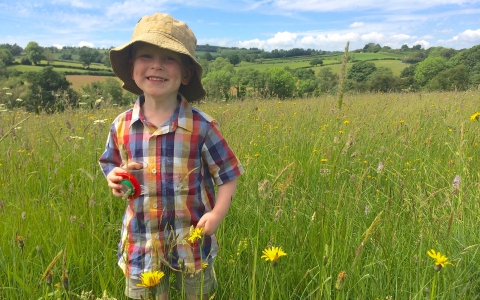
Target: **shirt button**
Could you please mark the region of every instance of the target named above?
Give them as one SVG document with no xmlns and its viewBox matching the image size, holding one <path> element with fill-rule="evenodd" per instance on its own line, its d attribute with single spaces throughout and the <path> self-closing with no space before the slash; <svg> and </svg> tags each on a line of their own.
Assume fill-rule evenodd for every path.
<svg viewBox="0 0 480 300">
<path fill-rule="evenodd" d="M 157 204 L 153 204 L 153 208 L 157 209 L 155 208 L 157 208 Z"/>
<path fill-rule="evenodd" d="M 153 169 L 152 172 L 154 174 L 158 173 L 157 172 L 156 169 Z"/>
</svg>

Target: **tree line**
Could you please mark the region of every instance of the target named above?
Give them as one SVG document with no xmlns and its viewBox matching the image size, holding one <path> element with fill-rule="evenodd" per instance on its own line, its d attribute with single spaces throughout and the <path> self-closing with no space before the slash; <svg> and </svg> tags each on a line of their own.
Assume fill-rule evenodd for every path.
<svg viewBox="0 0 480 300">
<path fill-rule="evenodd" d="M 102 102 L 120 105 L 130 104 L 135 100 L 135 96 L 122 90 L 120 83 L 114 79 L 94 83 L 84 86 L 80 92 L 74 91 L 63 73 L 54 71 L 52 66 L 46 66 L 41 71 L 23 73 L 5 67 L 21 52 L 34 64 L 45 58 L 52 49 L 41 48 L 36 42 L 30 42 L 24 50 L 17 45 L 0 44 L 0 83 L 3 87 L 0 93 L 1 109 L 10 109 L 14 107 L 23 107 L 29 111 L 37 112 L 44 111 L 49 112 L 60 111 L 68 107 L 88 106 L 93 107 Z M 399 76 L 395 76 L 390 68 L 378 67 L 371 61 L 353 61 L 346 75 L 344 86 L 345 92 L 381 92 L 451 90 L 464 90 L 478 87 L 480 83 L 480 45 L 468 49 L 458 50 L 441 47 L 432 47 L 426 50 L 416 46 L 405 50 L 405 60 L 417 61 L 406 66 Z M 202 56 L 198 58 L 204 69 L 202 81 L 207 92 L 207 98 L 211 100 L 220 100 L 245 99 L 251 97 L 269 98 L 273 97 L 281 99 L 296 97 L 297 98 L 335 94 L 338 88 L 339 77 L 329 66 L 323 66 L 317 73 L 310 67 L 294 69 L 274 65 L 265 71 L 260 71 L 253 69 L 237 69 L 229 56 L 235 49 L 220 49 L 219 55 L 210 60 Z M 108 55 L 108 49 L 101 50 L 84 47 L 79 48 L 71 47 L 65 49 L 70 52 L 55 52 L 59 57 L 70 54 L 86 60 L 83 64 L 85 68 L 90 67 L 86 62 L 99 61 L 99 54 Z M 379 46 L 372 43 L 352 52 L 375 52 Z M 311 56 L 310 66 L 324 63 L 315 56 Z M 383 47 L 380 47 L 381 51 L 389 51 Z"/>
</svg>

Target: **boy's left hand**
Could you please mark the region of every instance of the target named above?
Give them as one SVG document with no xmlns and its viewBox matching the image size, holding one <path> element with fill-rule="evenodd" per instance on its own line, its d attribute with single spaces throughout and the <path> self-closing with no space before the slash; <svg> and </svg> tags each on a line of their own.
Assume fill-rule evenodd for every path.
<svg viewBox="0 0 480 300">
<path fill-rule="evenodd" d="M 217 214 L 213 211 L 204 214 L 200 219 L 196 227 L 197 228 L 204 228 L 204 234 L 207 235 L 212 235 L 215 233 L 223 219 L 223 217 Z"/>
</svg>

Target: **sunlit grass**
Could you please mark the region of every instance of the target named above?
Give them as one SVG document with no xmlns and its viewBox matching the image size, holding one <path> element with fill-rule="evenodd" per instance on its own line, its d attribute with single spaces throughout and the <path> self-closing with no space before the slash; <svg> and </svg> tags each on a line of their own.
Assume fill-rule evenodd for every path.
<svg viewBox="0 0 480 300">
<path fill-rule="evenodd" d="M 253 99 L 242 102 L 200 104 L 200 108 L 220 121 L 223 134 L 244 165 L 247 172 L 240 178 L 238 189 L 230 211 L 218 232 L 221 250 L 214 264 L 219 284 L 215 299 L 266 299 L 274 292 L 276 299 L 400 299 L 423 299 L 429 296 L 435 271 L 427 251 L 434 249 L 447 256 L 454 265 L 442 270 L 435 285 L 436 299 L 474 299 L 480 294 L 479 213 L 480 203 L 479 122 L 470 120 L 471 115 L 478 112 L 478 92 L 461 93 L 345 95 L 341 112 L 336 107 L 336 97 L 328 97 L 282 101 Z M 97 296 L 105 290 L 118 299 L 124 299 L 124 278 L 116 263 L 119 231 L 125 203 L 111 195 L 97 164 L 98 157 L 103 150 L 109 123 L 123 109 L 111 107 L 103 107 L 95 111 L 81 110 L 52 115 L 35 116 L 22 112 L 4 112 L 0 114 L 0 136 L 8 133 L 11 126 L 25 120 L 0 142 L 0 287 L 0 299 L 39 299 L 53 292 L 41 276 L 60 250 L 66 252 L 64 264 L 61 258 L 53 267 L 52 285 L 61 282 L 63 269 L 68 269 L 69 291 L 72 296 L 93 290 Z M 263 249 L 279 246 L 286 253 L 273 268 L 261 258 Z M 335 288 L 339 275 L 343 270 L 342 289 Z M 458 189 L 452 184 L 457 174 L 461 177 Z M 93 122 L 99 119 L 108 119 L 106 124 Z M 22 237 L 23 247 L 19 243 L 18 235 Z"/>
</svg>

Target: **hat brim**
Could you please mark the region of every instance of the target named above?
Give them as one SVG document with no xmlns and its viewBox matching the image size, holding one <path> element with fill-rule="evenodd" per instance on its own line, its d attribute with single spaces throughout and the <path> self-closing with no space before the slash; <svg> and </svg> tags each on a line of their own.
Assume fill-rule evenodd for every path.
<svg viewBox="0 0 480 300">
<path fill-rule="evenodd" d="M 136 84 L 131 75 L 130 63 L 131 55 L 131 48 L 134 43 L 141 42 L 151 44 L 160 48 L 167 49 L 187 56 L 191 58 L 194 68 L 194 72 L 188 84 L 180 86 L 179 91 L 189 102 L 193 102 L 198 101 L 205 97 L 206 93 L 201 82 L 202 71 L 202 67 L 181 43 L 158 32 L 147 32 L 138 36 L 127 43 L 121 46 L 111 49 L 109 53 L 112 69 L 119 79 L 122 80 L 124 89 L 137 95 L 143 94 L 143 92 Z"/>
</svg>

